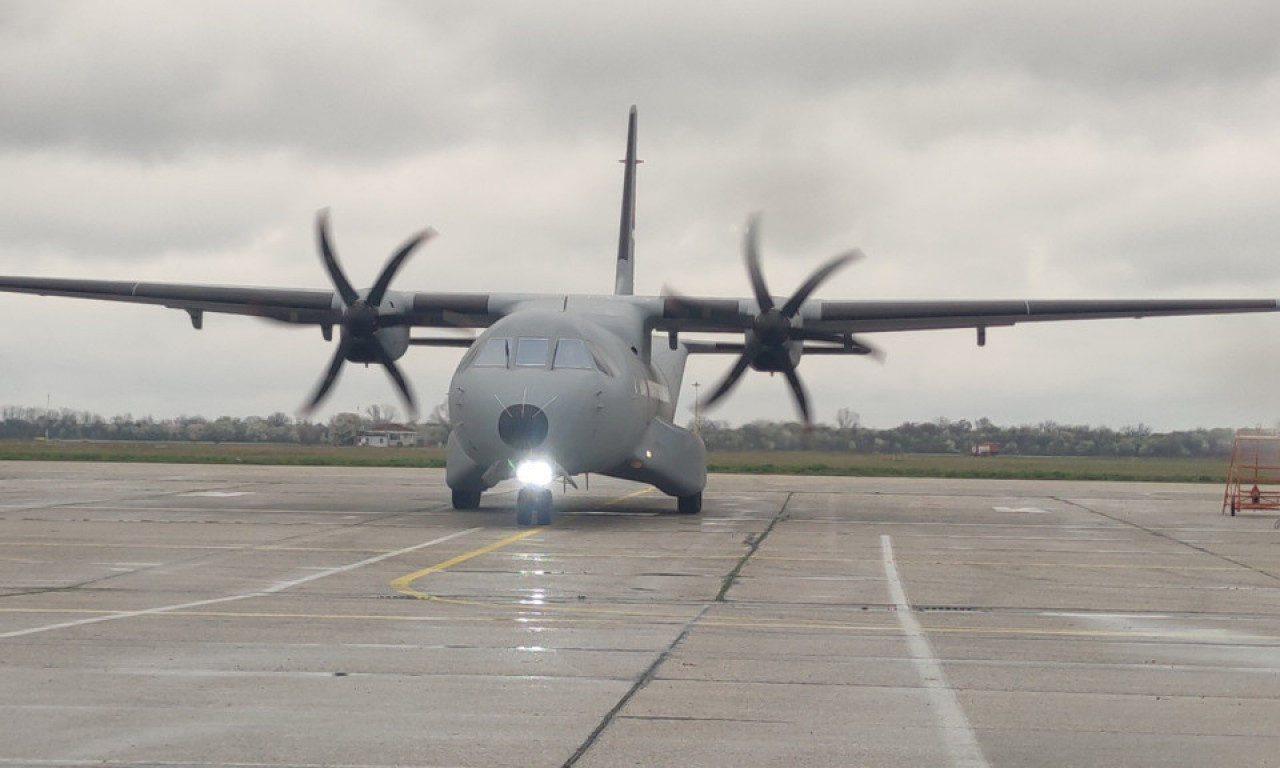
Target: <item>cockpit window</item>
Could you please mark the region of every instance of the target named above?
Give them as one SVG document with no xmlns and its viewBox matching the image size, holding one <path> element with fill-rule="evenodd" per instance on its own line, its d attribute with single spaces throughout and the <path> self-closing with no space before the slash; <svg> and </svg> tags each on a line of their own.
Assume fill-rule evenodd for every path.
<svg viewBox="0 0 1280 768">
<path fill-rule="evenodd" d="M 595 365 L 583 339 L 563 338 L 557 341 L 552 365 L 553 369 L 594 369 Z"/>
<path fill-rule="evenodd" d="M 507 367 L 509 356 L 510 338 L 490 338 L 478 351 L 472 365 L 478 367 Z"/>
<path fill-rule="evenodd" d="M 516 366 L 539 367 L 546 367 L 551 342 L 548 338 L 526 337 L 520 337 L 517 343 L 515 362 Z"/>
</svg>

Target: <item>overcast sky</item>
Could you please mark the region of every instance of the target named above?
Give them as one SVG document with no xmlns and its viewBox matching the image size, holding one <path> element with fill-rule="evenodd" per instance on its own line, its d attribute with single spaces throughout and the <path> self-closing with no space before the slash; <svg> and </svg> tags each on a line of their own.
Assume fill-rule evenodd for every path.
<svg viewBox="0 0 1280 768">
<path fill-rule="evenodd" d="M 764 268 L 773 293 L 785 296 L 831 254 L 857 245 L 869 256 L 827 283 L 820 299 L 1280 297 L 1280 3 L 1227 0 L 1127 2 L 643 2 L 63 2 L 2 0 L 0 17 L 0 274 L 329 288 L 312 241 L 315 211 L 330 206 L 337 248 L 354 283 L 370 284 L 393 248 L 427 224 L 441 233 L 404 268 L 394 287 L 405 290 L 611 292 L 627 108 L 640 108 L 636 292 L 749 296 L 740 242 L 748 213 L 763 211 Z M 943 418 L 1176 427 L 1274 425 L 1280 418 L 1280 315 L 1031 324 L 992 331 L 983 350 L 968 330 L 873 335 L 888 359 L 806 358 L 801 365 L 820 422 L 849 407 L 870 427 Z M 316 384 L 333 350 L 318 332 L 211 314 L 197 333 L 184 313 L 161 308 L 0 294 L 0 404 L 160 416 L 292 414 Z M 784 379 L 752 372 L 712 417 L 734 423 L 795 418 Z M 382 371 L 349 366 L 318 418 L 398 399 Z M 401 361 L 427 411 L 443 400 L 459 351 L 414 349 Z M 733 358 L 706 355 L 691 362 L 680 409 L 687 420 L 693 381 L 713 386 Z"/>
</svg>

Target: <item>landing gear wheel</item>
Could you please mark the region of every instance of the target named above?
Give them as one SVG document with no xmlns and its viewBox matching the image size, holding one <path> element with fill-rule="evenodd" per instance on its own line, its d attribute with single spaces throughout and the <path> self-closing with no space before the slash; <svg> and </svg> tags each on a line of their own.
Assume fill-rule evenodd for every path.
<svg viewBox="0 0 1280 768">
<path fill-rule="evenodd" d="M 527 488 L 523 488 L 518 491 L 516 502 L 516 522 L 518 526 L 523 527 L 532 525 L 534 512 L 534 494 L 532 490 Z"/>
<path fill-rule="evenodd" d="M 481 490 L 452 489 L 452 505 L 454 509 L 461 510 L 472 510 L 478 508 L 481 500 Z"/>
<path fill-rule="evenodd" d="M 696 514 L 700 513 L 702 506 L 702 492 L 691 495 L 678 497 L 677 508 L 679 513 L 684 514 Z"/>
<path fill-rule="evenodd" d="M 548 489 L 543 489 L 536 492 L 534 504 L 536 515 L 536 524 L 540 526 L 546 526 L 551 524 L 552 520 L 552 492 Z"/>
</svg>

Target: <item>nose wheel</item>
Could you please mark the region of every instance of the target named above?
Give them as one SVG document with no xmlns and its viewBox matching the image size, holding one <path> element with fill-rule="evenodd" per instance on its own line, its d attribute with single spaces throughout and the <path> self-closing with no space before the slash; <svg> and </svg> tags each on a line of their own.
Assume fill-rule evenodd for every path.
<svg viewBox="0 0 1280 768">
<path fill-rule="evenodd" d="M 548 488 L 530 487 L 524 487 L 519 490 L 516 501 L 516 517 L 517 525 L 522 527 L 533 525 L 543 526 L 551 524 L 552 516 L 552 492 Z"/>
</svg>

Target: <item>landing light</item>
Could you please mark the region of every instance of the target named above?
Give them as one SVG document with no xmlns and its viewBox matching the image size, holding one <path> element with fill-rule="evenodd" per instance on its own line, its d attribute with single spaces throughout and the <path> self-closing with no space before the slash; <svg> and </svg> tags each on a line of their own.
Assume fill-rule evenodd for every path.
<svg viewBox="0 0 1280 768">
<path fill-rule="evenodd" d="M 542 460 L 526 460 L 519 463 L 516 468 L 516 477 L 524 485 L 548 486 L 553 479 L 553 468 L 549 462 Z"/>
</svg>

